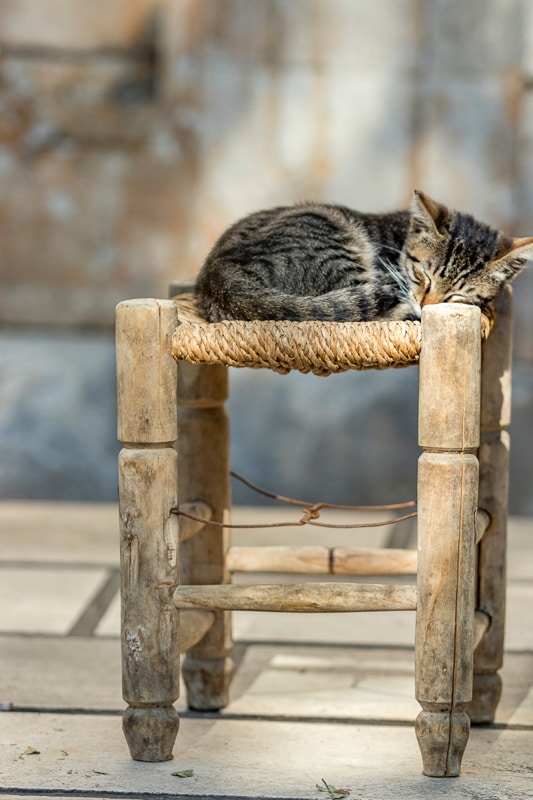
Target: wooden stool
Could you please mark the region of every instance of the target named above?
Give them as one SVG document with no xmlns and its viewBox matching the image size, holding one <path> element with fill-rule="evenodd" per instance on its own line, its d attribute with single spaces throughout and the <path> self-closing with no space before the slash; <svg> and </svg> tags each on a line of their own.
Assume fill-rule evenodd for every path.
<svg viewBox="0 0 533 800">
<path fill-rule="evenodd" d="M 119 466 L 121 543 L 123 692 L 128 706 L 122 723 L 133 759 L 158 762 L 171 758 L 179 718 L 174 706 L 179 686 L 179 651 L 186 652 L 183 669 L 190 707 L 204 711 L 225 707 L 232 673 L 230 611 L 240 609 L 314 612 L 411 609 L 416 611 L 415 669 L 417 698 L 422 708 L 415 725 L 426 776 L 458 776 L 471 724 L 492 722 L 500 693 L 503 644 L 509 436 L 504 430 L 510 420 L 512 291 L 506 290 L 498 297 L 496 324 L 482 347 L 480 310 L 467 305 L 447 304 L 424 307 L 422 322 L 350 323 L 224 322 L 210 325 L 196 317 L 187 300 L 128 300 L 117 307 L 118 436 L 123 444 Z M 247 554 L 230 550 L 227 530 L 204 524 L 202 519 L 228 524 L 230 506 L 228 428 L 225 407 L 228 365 L 263 366 L 284 371 L 294 368 L 321 374 L 348 369 L 381 368 L 420 363 L 418 515 L 418 567 L 415 554 L 368 551 L 375 574 L 417 572 L 417 584 L 302 583 L 259 586 L 229 585 L 229 570 Z M 369 574 L 359 550 L 343 574 Z M 335 553 L 329 553 L 323 572 L 335 572 Z M 195 520 L 171 513 L 177 506 L 199 519 Z"/>
</svg>

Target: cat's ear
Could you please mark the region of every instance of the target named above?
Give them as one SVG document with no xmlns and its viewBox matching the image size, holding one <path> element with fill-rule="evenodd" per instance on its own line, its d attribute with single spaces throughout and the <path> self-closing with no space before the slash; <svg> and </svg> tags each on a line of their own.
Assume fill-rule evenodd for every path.
<svg viewBox="0 0 533 800">
<path fill-rule="evenodd" d="M 413 201 L 411 205 L 411 233 L 417 235 L 428 236 L 432 239 L 441 238 L 445 224 L 450 216 L 450 212 L 447 208 L 429 197 L 425 193 L 415 189 L 413 193 Z"/>
<path fill-rule="evenodd" d="M 414 220 L 424 227 L 430 228 L 438 232 L 439 228 L 439 224 L 443 215 L 443 212 L 447 214 L 448 209 L 433 200 L 418 189 L 415 189 L 413 193 L 413 202 L 411 208 L 411 214 Z"/>
<path fill-rule="evenodd" d="M 430 197 L 419 190 L 414 190 L 411 208 L 411 224 L 413 233 L 425 233 L 433 236 L 441 236 L 441 232 L 445 223 L 449 217 L 449 210 L 444 206 L 431 199 Z"/>
<path fill-rule="evenodd" d="M 514 238 L 512 241 L 512 246 L 508 256 L 524 259 L 528 259 L 533 257 L 533 237 L 526 237 L 522 238 Z"/>
<path fill-rule="evenodd" d="M 529 258 L 533 258 L 533 237 L 526 237 L 522 238 L 507 239 L 508 245 L 502 255 L 491 264 L 494 271 L 502 273 L 502 277 L 506 280 L 511 280 L 521 272 Z"/>
</svg>

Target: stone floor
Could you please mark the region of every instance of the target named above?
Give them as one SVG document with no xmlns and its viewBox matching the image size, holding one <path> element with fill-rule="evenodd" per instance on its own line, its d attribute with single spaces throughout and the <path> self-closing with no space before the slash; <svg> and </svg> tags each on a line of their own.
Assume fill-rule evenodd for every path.
<svg viewBox="0 0 533 800">
<path fill-rule="evenodd" d="M 184 710 L 173 762 L 146 764 L 131 761 L 121 732 L 120 713 L 124 706 L 120 689 L 117 512 L 113 505 L 6 503 L 0 505 L 0 717 L 0 797 L 165 798 L 332 798 L 335 789 L 348 791 L 353 800 L 432 798 L 452 794 L 454 798 L 531 798 L 533 794 L 533 628 L 529 611 L 533 602 L 533 519 L 511 519 L 506 659 L 503 674 L 505 688 L 494 727 L 473 729 L 459 779 L 441 780 L 423 777 L 412 723 L 419 709 L 414 699 L 413 658 L 413 613 L 326 615 L 234 614 L 237 669 L 230 706 L 221 715 L 198 716 Z M 327 534 L 331 541 L 386 544 L 390 528 Z M 268 533 L 270 543 L 295 540 L 294 528 Z M 237 509 L 238 521 L 256 521 L 258 509 Z M 319 535 L 315 529 L 306 534 L 306 542 L 315 543 Z"/>
</svg>

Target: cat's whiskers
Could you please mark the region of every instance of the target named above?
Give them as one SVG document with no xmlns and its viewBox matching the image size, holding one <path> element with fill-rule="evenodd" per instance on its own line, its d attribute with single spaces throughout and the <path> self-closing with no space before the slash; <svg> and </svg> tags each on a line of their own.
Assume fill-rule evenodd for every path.
<svg viewBox="0 0 533 800">
<path fill-rule="evenodd" d="M 404 296 L 408 296 L 411 292 L 411 287 L 407 278 L 399 271 L 397 267 L 384 257 L 380 257 L 379 260 L 380 264 L 385 270 L 393 278 L 400 288 L 401 291 Z"/>
<path fill-rule="evenodd" d="M 389 245 L 385 244 L 381 244 L 380 247 L 390 250 L 402 256 L 403 250 L 399 249 L 396 247 Z"/>
</svg>

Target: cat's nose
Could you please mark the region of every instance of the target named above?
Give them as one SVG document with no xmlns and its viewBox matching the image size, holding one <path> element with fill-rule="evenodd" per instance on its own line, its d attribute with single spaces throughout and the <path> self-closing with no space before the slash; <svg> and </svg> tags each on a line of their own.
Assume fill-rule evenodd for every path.
<svg viewBox="0 0 533 800">
<path fill-rule="evenodd" d="M 425 295 L 421 303 L 423 306 L 428 305 L 436 304 L 442 301 L 441 297 L 438 293 L 434 292 L 430 292 Z"/>
</svg>

